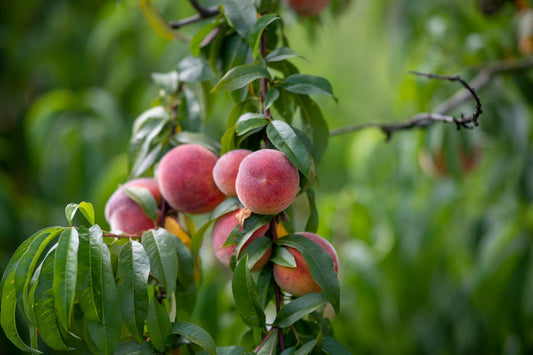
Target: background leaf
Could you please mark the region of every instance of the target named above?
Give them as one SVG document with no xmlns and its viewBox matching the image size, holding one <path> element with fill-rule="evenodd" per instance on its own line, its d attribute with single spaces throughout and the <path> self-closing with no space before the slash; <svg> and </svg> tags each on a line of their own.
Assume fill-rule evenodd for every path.
<svg viewBox="0 0 533 355">
<path fill-rule="evenodd" d="M 169 316 L 164 306 L 156 301 L 157 300 L 152 296 L 148 310 L 148 315 L 146 321 L 148 332 L 150 336 L 150 341 L 155 348 L 160 352 L 164 352 L 169 349 L 172 343 L 172 330 Z"/>
<path fill-rule="evenodd" d="M 224 13 L 231 22 L 234 27 L 241 37 L 245 39 L 248 38 L 249 33 L 257 20 L 257 14 L 253 0 L 224 0 L 223 5 Z"/>
<path fill-rule="evenodd" d="M 334 97 L 333 92 L 331 85 L 328 80 L 322 77 L 315 76 L 311 75 L 301 74 L 294 74 L 289 76 L 282 82 L 281 87 L 285 90 L 293 93 L 311 95 L 309 94 L 324 95 Z"/>
<path fill-rule="evenodd" d="M 215 342 L 209 333 L 199 326 L 193 323 L 185 322 L 176 322 L 172 324 L 172 329 L 173 333 L 178 334 L 184 337 L 193 343 L 198 345 L 212 355 L 216 355 L 216 347 Z"/>
<path fill-rule="evenodd" d="M 248 255 L 246 255 L 238 261 L 234 271 L 232 282 L 232 289 L 236 307 L 244 322 L 253 326 L 263 327 L 265 324 L 265 315 L 260 306 L 260 300 L 256 285 L 247 266 Z"/>
</svg>

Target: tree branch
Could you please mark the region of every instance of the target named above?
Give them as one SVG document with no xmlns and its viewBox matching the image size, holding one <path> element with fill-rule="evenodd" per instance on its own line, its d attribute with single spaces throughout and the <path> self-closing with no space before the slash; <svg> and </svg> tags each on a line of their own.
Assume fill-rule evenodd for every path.
<svg viewBox="0 0 533 355">
<path fill-rule="evenodd" d="M 169 22 L 169 26 L 174 29 L 178 29 L 187 25 L 189 25 L 217 15 L 220 13 L 217 6 L 205 8 L 201 5 L 195 0 L 188 0 L 198 13 L 199 14 L 176 21 Z"/>
<path fill-rule="evenodd" d="M 444 76 L 411 72 L 416 75 L 420 75 L 432 79 L 455 81 L 460 82 L 464 89 L 457 92 L 448 99 L 440 104 L 430 113 L 420 113 L 405 122 L 395 123 L 367 123 L 349 126 L 330 131 L 330 136 L 335 136 L 358 131 L 369 128 L 376 128 L 382 130 L 389 141 L 393 133 L 402 130 L 408 130 L 414 128 L 425 128 L 437 122 L 455 123 L 458 129 L 462 127 L 471 129 L 478 125 L 477 120 L 482 112 L 481 103 L 476 91 L 488 84 L 495 75 L 502 73 L 514 71 L 525 70 L 533 68 L 533 58 L 529 57 L 521 60 L 506 61 L 502 61 L 491 63 L 481 68 L 477 76 L 468 83 L 458 76 Z M 444 115 L 464 102 L 471 97 L 475 100 L 476 106 L 475 112 L 469 116 L 462 116 L 458 118 L 452 116 Z"/>
</svg>

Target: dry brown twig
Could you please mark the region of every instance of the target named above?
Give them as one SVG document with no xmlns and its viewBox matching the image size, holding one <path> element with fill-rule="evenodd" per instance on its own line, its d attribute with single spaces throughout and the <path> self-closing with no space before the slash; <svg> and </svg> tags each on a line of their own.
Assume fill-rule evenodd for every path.
<svg viewBox="0 0 533 355">
<path fill-rule="evenodd" d="M 508 60 L 491 63 L 481 68 L 477 76 L 468 83 L 458 76 L 444 76 L 440 75 L 411 72 L 413 74 L 433 79 L 459 82 L 464 88 L 457 92 L 448 99 L 440 104 L 431 112 L 417 114 L 408 120 L 403 122 L 395 123 L 375 123 L 373 122 L 349 126 L 329 131 L 331 137 L 363 130 L 369 128 L 376 128 L 381 130 L 386 135 L 387 141 L 391 138 L 393 133 L 403 130 L 409 130 L 415 128 L 426 128 L 437 122 L 452 123 L 456 124 L 458 128 L 473 128 L 478 125 L 478 119 L 482 112 L 481 102 L 476 91 L 480 89 L 491 81 L 495 75 L 513 71 L 525 70 L 533 68 L 533 57 L 524 58 L 524 59 L 509 61 Z M 472 114 L 468 116 L 454 117 L 446 114 L 464 102 L 470 97 L 474 99 L 476 105 L 475 110 Z"/>
</svg>

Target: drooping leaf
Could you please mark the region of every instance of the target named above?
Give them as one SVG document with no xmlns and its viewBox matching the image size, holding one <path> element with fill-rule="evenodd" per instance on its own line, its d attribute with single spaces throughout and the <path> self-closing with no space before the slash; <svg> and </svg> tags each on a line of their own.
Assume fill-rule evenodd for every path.
<svg viewBox="0 0 533 355">
<path fill-rule="evenodd" d="M 195 83 L 213 79 L 215 76 L 208 62 L 204 58 L 191 56 L 187 56 L 178 63 L 179 77 L 181 81 L 189 83 Z"/>
<path fill-rule="evenodd" d="M 295 351 L 294 355 L 307 355 L 311 354 L 311 353 L 317 344 L 317 340 L 315 339 L 309 341 L 303 345 L 297 350 Z"/>
<path fill-rule="evenodd" d="M 261 38 L 264 30 L 271 24 L 277 21 L 281 21 L 280 17 L 274 14 L 267 14 L 260 17 L 250 30 L 249 34 L 247 39 L 248 43 L 252 49 L 254 58 L 255 58 L 260 54 L 259 49 Z"/>
<path fill-rule="evenodd" d="M 178 142 L 182 144 L 191 143 L 203 145 L 203 146 L 216 153 L 218 153 L 221 147 L 219 143 L 212 138 L 203 133 L 189 132 L 184 131 L 178 133 L 174 136 L 173 141 Z"/>
<path fill-rule="evenodd" d="M 225 90 L 230 91 L 238 89 L 246 86 L 255 80 L 263 78 L 271 79 L 270 73 L 264 67 L 257 65 L 248 64 L 244 64 L 233 68 L 226 73 L 219 81 L 216 85 L 211 91 L 212 92 L 220 90 Z"/>
<path fill-rule="evenodd" d="M 300 55 L 291 49 L 287 47 L 278 47 L 267 55 L 265 58 L 267 62 L 277 62 L 282 61 L 289 58 L 296 57 L 301 57 L 301 55 Z"/>
<path fill-rule="evenodd" d="M 158 212 L 158 208 L 157 203 L 154 197 L 150 191 L 146 188 L 138 186 L 121 186 L 121 188 L 129 198 L 136 202 L 142 209 L 145 214 L 151 219 L 155 222 L 157 220 Z"/>
<path fill-rule="evenodd" d="M 216 345 L 214 340 L 209 333 L 199 326 L 193 323 L 185 322 L 176 322 L 172 324 L 172 330 L 174 334 L 178 334 L 184 337 L 193 343 L 198 345 L 212 355 L 216 355 Z"/>
<path fill-rule="evenodd" d="M 289 160 L 306 176 L 308 176 L 310 172 L 310 164 L 309 153 L 307 149 L 296 133 L 294 131 L 286 122 L 279 120 L 273 120 L 267 128 L 267 135 L 273 145 L 286 155 Z"/>
<path fill-rule="evenodd" d="M 142 237 L 142 243 L 150 259 L 151 273 L 159 282 L 164 287 L 168 294 L 174 292 L 176 288 L 176 283 L 178 272 L 178 262 L 175 245 L 176 241 L 176 237 L 164 229 L 160 228 L 155 230 L 150 230 L 144 233 Z"/>
<path fill-rule="evenodd" d="M 265 97 L 264 107 L 265 109 L 269 109 L 272 105 L 279 97 L 280 95 L 279 90 L 275 89 L 276 88 L 271 88 L 266 92 Z"/>
<path fill-rule="evenodd" d="M 121 331 L 121 315 L 120 311 L 118 294 L 115 282 L 109 249 L 106 245 L 100 242 L 102 235 L 101 229 L 97 225 L 92 227 L 89 233 L 91 240 L 91 251 L 99 244 L 101 248 L 100 257 L 100 266 L 96 265 L 90 272 L 101 274 L 93 277 L 93 280 L 101 280 L 100 284 L 94 283 L 92 286 L 94 290 L 93 294 L 96 298 L 94 302 L 99 307 L 98 312 L 100 316 L 100 321 L 86 320 L 87 332 L 90 337 L 87 341 L 93 342 L 100 352 L 105 355 L 113 353 L 120 339 Z M 96 257 L 93 264 L 91 257 L 91 264 L 95 265 L 98 261 Z M 96 242 L 93 247 L 92 241 Z"/>
<path fill-rule="evenodd" d="M 215 219 L 211 219 L 211 220 L 207 222 L 198 229 L 194 234 L 191 239 L 191 249 L 190 247 L 192 259 L 196 262 L 196 261 L 198 257 L 199 251 L 203 241 L 204 236 L 207 230 L 215 221 Z"/>
<path fill-rule="evenodd" d="M 274 332 L 271 332 L 269 337 L 264 343 L 261 347 L 256 353 L 258 355 L 277 355 L 278 353 L 278 339 L 277 332 L 273 331 Z"/>
<path fill-rule="evenodd" d="M 272 245 L 271 239 L 263 236 L 255 239 L 246 246 L 246 248 L 242 249 L 239 257 L 242 257 L 244 255 L 248 255 L 248 266 L 250 269 L 262 258 Z"/>
<path fill-rule="evenodd" d="M 135 341 L 131 340 L 131 341 L 120 342 L 115 351 L 114 355 L 155 355 L 156 353 L 153 348 L 148 342 L 144 342 L 140 344 Z"/>
<path fill-rule="evenodd" d="M 232 282 L 232 287 L 233 295 L 237 309 L 244 321 L 246 323 L 252 326 L 264 327 L 265 323 L 265 315 L 260 305 L 260 298 L 257 288 L 247 264 L 248 256 L 246 255 L 238 261 L 234 271 Z"/>
<path fill-rule="evenodd" d="M 313 94 L 318 95 L 325 95 L 329 96 L 334 97 L 333 92 L 331 85 L 328 80 L 322 77 L 310 75 L 302 74 L 294 74 L 289 76 L 282 82 L 281 87 L 285 90 L 297 94 L 304 94 L 309 95 Z"/>
<path fill-rule="evenodd" d="M 317 104 L 306 95 L 294 95 L 295 102 L 296 102 L 300 109 L 300 113 L 304 127 L 304 131 L 310 138 L 312 143 L 313 149 L 311 153 L 316 163 L 319 163 L 327 147 L 329 136 L 329 129 L 320 109 Z"/>
<path fill-rule="evenodd" d="M 224 0 L 223 5 L 224 13 L 229 20 L 237 32 L 242 38 L 247 39 L 250 32 L 254 25 L 257 21 L 257 13 L 253 0 Z"/>
<path fill-rule="evenodd" d="M 273 269 L 271 263 L 267 263 L 259 272 L 257 279 L 257 287 L 260 298 L 260 305 L 263 310 L 275 295 L 275 289 L 274 285 L 275 283 L 273 277 Z"/>
<path fill-rule="evenodd" d="M 63 231 L 60 236 L 55 254 L 53 285 L 53 294 L 59 320 L 66 330 L 70 328 L 70 318 L 74 304 L 78 269 L 78 255 L 79 239 L 77 229 L 70 228 Z"/>
<path fill-rule="evenodd" d="M 325 335 L 324 339 L 322 351 L 329 355 L 352 355 L 352 352 L 350 351 L 343 345 L 340 342 L 333 338 Z"/>
<path fill-rule="evenodd" d="M 310 293 L 295 299 L 282 307 L 280 311 L 277 315 L 274 324 L 282 328 L 289 327 L 304 316 L 326 305 L 327 302 L 322 293 Z"/>
<path fill-rule="evenodd" d="M 279 247 L 275 248 L 274 252 L 271 258 L 271 261 L 276 264 L 281 266 L 294 268 L 295 266 L 296 268 L 296 262 L 294 257 L 286 248 L 282 248 Z"/>
<path fill-rule="evenodd" d="M 4 283 L 2 291 L 0 307 L 1 307 L 0 318 L 0 323 L 4 331 L 7 338 L 16 346 L 21 350 L 37 354 L 41 354 L 41 352 L 25 344 L 18 332 L 16 322 L 16 311 L 17 303 L 16 290 L 14 284 L 14 276 L 15 272 L 11 271 L 7 276 L 4 273 Z"/>
<path fill-rule="evenodd" d="M 66 343 L 60 330 L 60 326 L 55 307 L 53 291 L 54 266 L 55 256 L 55 250 L 46 256 L 41 266 L 41 272 L 36 284 L 34 296 L 35 303 L 34 308 L 36 324 L 39 331 L 39 335 L 48 346 L 56 350 L 63 351 L 72 350 Z"/>
<path fill-rule="evenodd" d="M 152 80 L 163 89 L 166 95 L 170 95 L 174 93 L 178 88 L 178 84 L 179 76 L 177 71 L 171 71 L 166 73 L 159 73 L 155 72 L 151 73 Z"/>
<path fill-rule="evenodd" d="M 305 230 L 309 232 L 316 233 L 316 232 L 318 228 L 318 223 L 319 219 L 318 214 L 317 207 L 316 207 L 314 191 L 310 189 L 306 191 L 306 192 L 310 208 L 310 213 L 309 217 L 307 221 Z"/>
<path fill-rule="evenodd" d="M 245 347 L 241 346 L 233 345 L 234 346 L 216 347 L 216 355 L 255 355 L 255 353 L 248 351 Z M 209 353 L 206 351 L 202 351 L 197 354 L 200 355 L 206 355 Z"/>
<path fill-rule="evenodd" d="M 28 239 L 29 243 L 23 243 L 17 251 L 24 247 L 23 253 L 19 255 L 15 254 L 12 260 L 16 260 L 16 265 L 14 265 L 10 263 L 6 269 L 5 273 L 10 271 L 12 265 L 14 266 L 14 284 L 16 291 L 18 305 L 20 310 L 24 313 L 27 318 L 31 319 L 32 312 L 30 310 L 31 306 L 28 302 L 28 292 L 33 274 L 41 256 L 44 251 L 52 241 L 56 239 L 63 229 L 56 227 L 43 230 L 35 234 Z"/>
<path fill-rule="evenodd" d="M 65 211 L 66 218 L 70 225 L 72 225 L 72 221 L 78 209 L 82 214 L 92 226 L 95 222 L 95 213 L 93 205 L 90 203 L 84 201 L 78 204 L 70 203 L 66 206 Z"/>
<path fill-rule="evenodd" d="M 151 1 L 152 0 L 140 0 L 140 5 L 144 15 L 150 24 L 158 34 L 163 38 L 169 41 L 173 40 L 175 37 L 174 33 L 159 11 Z"/>
<path fill-rule="evenodd" d="M 147 328 L 151 343 L 158 351 L 163 352 L 169 349 L 172 343 L 172 328 L 169 316 L 164 306 L 157 302 L 153 296 L 150 302 L 146 322 Z"/>
<path fill-rule="evenodd" d="M 140 344 L 143 342 L 143 331 L 144 325 L 148 312 L 148 298 L 147 283 L 150 270 L 150 261 L 146 252 L 142 245 L 138 241 L 133 241 L 124 245 L 121 249 L 118 261 L 117 277 L 117 289 L 120 303 L 122 318 L 124 324 L 132 334 L 135 340 Z"/>
<path fill-rule="evenodd" d="M 330 302 L 337 313 L 339 311 L 340 301 L 340 290 L 339 281 L 331 258 L 327 252 L 315 242 L 305 237 L 298 235 L 289 235 L 275 241 L 279 245 L 285 245 L 297 249 L 302 255 L 308 266 L 313 278 L 321 288 L 326 301 Z"/>
<path fill-rule="evenodd" d="M 147 122 L 154 119 L 163 120 L 168 118 L 168 113 L 163 106 L 156 106 L 145 111 L 135 119 L 132 130 L 132 136 L 142 133 L 141 129 L 145 126 Z M 142 136 L 145 136 L 147 132 Z M 151 130 L 146 130 L 149 131 Z"/>
<path fill-rule="evenodd" d="M 183 290 L 187 290 L 194 282 L 194 265 L 190 250 L 178 237 L 175 243 L 177 256 L 178 256 L 178 281 L 180 285 Z"/>
<path fill-rule="evenodd" d="M 215 21 L 216 22 L 211 22 L 203 26 L 192 38 L 190 42 L 190 51 L 194 56 L 198 57 L 200 53 L 202 43 L 207 36 L 221 24 Z"/>
</svg>

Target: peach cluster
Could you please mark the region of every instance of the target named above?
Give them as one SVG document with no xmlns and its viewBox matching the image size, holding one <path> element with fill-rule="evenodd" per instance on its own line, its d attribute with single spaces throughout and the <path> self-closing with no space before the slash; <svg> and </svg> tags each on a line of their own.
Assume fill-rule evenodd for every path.
<svg viewBox="0 0 533 355">
<path fill-rule="evenodd" d="M 160 161 L 157 172 L 157 179 L 149 178 L 139 178 L 127 182 L 124 187 L 143 187 L 151 193 L 159 206 L 163 200 L 176 211 L 194 214 L 210 213 L 227 197 L 237 197 L 243 207 L 219 217 L 213 226 L 211 239 L 215 254 L 222 264 L 228 266 L 236 248 L 236 244 L 224 245 L 235 227 L 242 231 L 242 221 L 238 218 L 244 212 L 275 216 L 290 206 L 298 192 L 300 180 L 298 170 L 282 152 L 272 149 L 262 149 L 254 152 L 243 149 L 230 151 L 219 158 L 207 148 L 197 144 L 185 144 L 176 147 L 167 152 Z M 155 222 L 148 217 L 137 203 L 130 199 L 122 189 L 117 189 L 107 202 L 105 210 L 106 218 L 112 230 L 128 233 L 138 233 L 156 227 Z M 320 288 L 313 279 L 306 263 L 298 249 L 286 248 L 294 257 L 296 264 L 294 268 L 273 264 L 274 280 L 284 290 L 296 296 L 303 295 L 310 292 L 320 292 Z M 328 241 L 317 235 L 306 231 L 299 234 L 315 242 L 327 253 L 331 256 L 336 272 L 338 268 L 338 260 L 334 249 Z M 278 233 L 267 233 L 271 224 L 267 223 L 256 230 L 243 245 L 242 251 L 254 240 L 266 234 L 271 237 Z M 272 246 L 264 254 L 252 267 L 252 271 L 259 271 L 268 263 L 272 253 Z"/>
</svg>

